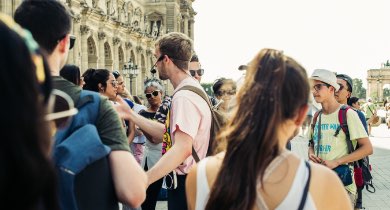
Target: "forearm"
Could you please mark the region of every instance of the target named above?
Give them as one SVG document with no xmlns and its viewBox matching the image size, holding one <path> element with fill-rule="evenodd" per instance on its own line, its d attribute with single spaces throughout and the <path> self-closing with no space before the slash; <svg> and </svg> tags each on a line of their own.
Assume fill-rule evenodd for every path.
<svg viewBox="0 0 390 210">
<path fill-rule="evenodd" d="M 161 157 L 161 158 L 151 169 L 146 172 L 148 177 L 148 180 L 149 184 L 153 183 L 161 178 L 175 169 L 191 155 L 191 144 L 189 148 L 185 148 L 174 145 L 166 154 Z"/>
<path fill-rule="evenodd" d="M 133 140 L 135 136 L 135 125 L 134 123 L 129 121 L 128 132 L 129 133 L 128 138 L 128 143 L 130 144 Z"/>
<path fill-rule="evenodd" d="M 145 199 L 146 196 L 147 180 L 146 174 L 138 164 L 130 152 L 126 151 L 112 151 L 109 157 L 111 170 L 116 193 L 117 196 L 120 202 L 133 207 L 139 207 Z"/>
<path fill-rule="evenodd" d="M 166 127 L 162 124 L 158 122 L 145 118 L 142 116 L 134 112 L 131 112 L 128 116 L 130 120 L 134 122 L 142 131 L 147 133 L 154 139 L 160 139 L 162 140 L 164 134 L 165 128 Z"/>
<path fill-rule="evenodd" d="M 308 149 L 308 155 L 313 154 L 314 154 L 314 150 L 313 146 L 309 146 Z"/>
<path fill-rule="evenodd" d="M 356 161 L 362 159 L 362 158 L 372 154 L 372 148 L 371 144 L 366 144 L 362 146 L 361 146 L 356 150 L 350 154 L 347 155 L 341 158 L 336 160 L 337 161 L 339 165 L 344 164 L 348 164 L 348 163 Z"/>
</svg>

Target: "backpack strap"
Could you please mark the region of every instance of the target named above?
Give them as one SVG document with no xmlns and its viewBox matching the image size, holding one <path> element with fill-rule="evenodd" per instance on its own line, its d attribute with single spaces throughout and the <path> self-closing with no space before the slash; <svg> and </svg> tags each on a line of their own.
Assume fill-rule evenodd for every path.
<svg viewBox="0 0 390 210">
<path fill-rule="evenodd" d="M 177 90 L 172 96 L 173 99 L 174 94 L 182 90 L 187 90 L 191 91 L 195 93 L 205 100 L 209 107 L 211 112 L 212 121 L 211 125 L 211 129 L 213 129 L 213 121 L 217 122 L 219 122 L 214 120 L 216 117 L 214 113 L 213 114 L 213 109 L 209 99 L 206 93 L 202 90 L 201 89 L 194 86 L 186 85 Z M 199 163 L 200 159 L 192 144 L 192 155 L 195 161 Z M 211 132 L 210 134 L 210 141 L 211 139 Z M 209 143 L 210 145 L 210 142 Z"/>
<path fill-rule="evenodd" d="M 80 112 L 74 116 L 73 117 L 71 124 L 66 128 L 61 130 L 58 130 L 55 135 L 56 143 L 57 144 L 58 144 L 68 137 L 70 135 L 76 130 L 80 127 L 86 124 L 95 124 L 97 120 L 98 115 L 100 106 L 100 94 L 92 91 L 82 90 L 78 101 L 76 107 L 79 111 Z M 86 114 L 79 113 L 81 112 L 85 112 Z M 85 105 L 90 104 L 89 107 Z"/>
<path fill-rule="evenodd" d="M 354 150 L 350 137 L 349 128 L 348 129 L 347 118 L 347 113 L 350 108 L 350 107 L 346 105 L 342 105 L 340 108 L 338 115 L 339 122 L 340 126 L 336 131 L 334 136 L 337 137 L 337 134 L 338 136 L 340 130 L 342 129 L 346 136 L 346 141 L 348 149 L 348 154 L 350 154 L 355 151 Z M 354 161 L 353 164 L 358 165 L 359 165 L 358 161 Z"/>
<path fill-rule="evenodd" d="M 306 202 L 309 189 L 311 177 L 311 167 L 308 161 L 305 161 L 306 166 L 308 170 L 308 178 L 306 183 L 305 186 L 300 203 L 298 209 L 299 210 L 303 210 L 305 206 Z"/>
<path fill-rule="evenodd" d="M 315 125 L 317 122 L 318 117 L 321 112 L 322 114 L 322 110 L 320 110 L 316 112 L 315 113 L 313 116 L 312 122 L 310 128 L 311 126 L 312 135 L 314 135 L 314 131 Z M 312 138 L 311 136 L 311 139 L 309 141 L 309 146 L 310 144 L 314 146 L 313 136 Z"/>
</svg>

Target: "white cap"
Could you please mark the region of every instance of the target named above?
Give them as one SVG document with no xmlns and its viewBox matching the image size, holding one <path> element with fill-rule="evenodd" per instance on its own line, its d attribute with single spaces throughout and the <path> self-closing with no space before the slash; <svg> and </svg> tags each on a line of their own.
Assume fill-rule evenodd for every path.
<svg viewBox="0 0 390 210">
<path fill-rule="evenodd" d="M 338 91 L 340 87 L 338 83 L 337 82 L 336 74 L 328 70 L 322 69 L 315 69 L 313 73 L 310 78 L 311 79 L 321 81 L 334 87 L 336 92 Z"/>
</svg>

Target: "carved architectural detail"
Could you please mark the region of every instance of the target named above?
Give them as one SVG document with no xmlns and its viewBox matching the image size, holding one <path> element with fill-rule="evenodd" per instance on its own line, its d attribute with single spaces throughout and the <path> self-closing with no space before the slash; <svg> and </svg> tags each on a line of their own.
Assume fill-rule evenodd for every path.
<svg viewBox="0 0 390 210">
<path fill-rule="evenodd" d="M 81 25 L 80 28 L 81 35 L 87 35 L 89 33 L 90 29 L 90 27 L 86 25 Z"/>
<path fill-rule="evenodd" d="M 114 45 L 118 45 L 121 41 L 120 38 L 116 37 L 113 37 L 113 43 Z"/>
<path fill-rule="evenodd" d="M 106 37 L 106 33 L 104 32 L 98 32 L 98 39 L 100 40 L 104 40 Z"/>
<path fill-rule="evenodd" d="M 125 45 L 126 49 L 130 49 L 132 47 L 132 43 L 130 42 L 126 42 Z"/>
<path fill-rule="evenodd" d="M 148 55 L 148 56 L 152 54 L 152 50 L 151 49 L 147 49 L 146 51 L 146 55 Z"/>
<path fill-rule="evenodd" d="M 137 52 L 139 53 L 143 52 L 143 48 L 141 46 L 137 46 L 136 49 Z"/>
</svg>

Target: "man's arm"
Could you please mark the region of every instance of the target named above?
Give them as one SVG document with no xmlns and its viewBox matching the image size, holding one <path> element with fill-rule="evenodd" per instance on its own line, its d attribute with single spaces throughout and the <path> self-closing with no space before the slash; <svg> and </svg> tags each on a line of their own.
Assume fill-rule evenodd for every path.
<svg viewBox="0 0 390 210">
<path fill-rule="evenodd" d="M 147 133 L 158 143 L 162 142 L 162 140 L 165 130 L 165 126 L 162 124 L 158 122 L 147 119 L 140 115 L 134 112 L 126 103 L 123 99 L 119 99 L 118 101 L 119 105 L 115 106 L 115 108 L 120 116 L 121 118 L 129 120 L 133 122 L 143 131 Z M 159 142 L 156 140 L 160 140 Z"/>
<path fill-rule="evenodd" d="M 153 183 L 175 169 L 183 162 L 192 154 L 192 141 L 193 141 L 192 137 L 185 133 L 177 129 L 174 135 L 175 142 L 171 148 L 169 149 L 167 153 L 163 155 L 159 161 L 150 169 L 146 172 L 148 177 L 148 184 Z"/>
<path fill-rule="evenodd" d="M 367 138 L 362 138 L 357 140 L 359 145 L 359 148 L 350 154 L 347 155 L 341 158 L 331 161 L 324 161 L 324 165 L 332 169 L 340 165 L 345 164 L 356 161 L 362 159 L 362 158 L 372 154 L 373 152 L 372 144 L 371 143 L 369 139 L 370 138 L 365 137 Z"/>
<path fill-rule="evenodd" d="M 136 161 L 130 152 L 126 151 L 112 151 L 109 156 L 110 165 L 112 173 L 113 180 L 115 187 L 116 194 L 118 198 L 118 200 L 127 205 L 135 208 L 140 206 L 146 198 L 147 178 L 145 173 Z"/>
</svg>

